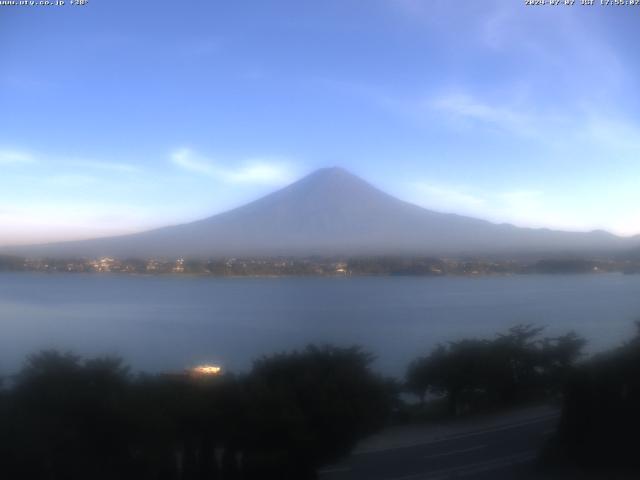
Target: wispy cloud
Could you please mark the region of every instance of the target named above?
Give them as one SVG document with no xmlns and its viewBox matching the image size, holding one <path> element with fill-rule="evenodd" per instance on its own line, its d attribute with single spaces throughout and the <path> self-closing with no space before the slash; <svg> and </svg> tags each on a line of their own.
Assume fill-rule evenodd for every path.
<svg viewBox="0 0 640 480">
<path fill-rule="evenodd" d="M 572 210 L 559 205 L 553 196 L 541 190 L 523 189 L 496 191 L 457 185 L 450 185 L 419 181 L 410 183 L 406 190 L 411 196 L 408 200 L 427 208 L 446 213 L 455 213 L 484 219 L 499 223 L 510 223 L 518 226 L 555 228 L 565 230 L 590 230 L 601 227 L 599 221 L 603 219 L 587 213 L 578 215 Z"/>
<path fill-rule="evenodd" d="M 527 132 L 532 120 L 527 114 L 518 111 L 512 107 L 504 105 L 496 105 L 481 101 L 466 93 L 456 93 L 437 96 L 421 105 L 439 112 L 459 118 L 464 118 L 496 126 L 506 130 L 515 131 L 521 133 Z"/>
<path fill-rule="evenodd" d="M 429 182 L 412 182 L 409 189 L 417 192 L 416 196 L 422 205 L 427 205 L 431 208 L 448 212 L 466 212 L 471 213 L 481 211 L 483 206 L 486 204 L 486 199 L 479 195 L 471 192 L 463 187 L 437 184 Z"/>
<path fill-rule="evenodd" d="M 45 179 L 47 183 L 60 187 L 71 187 L 69 188 L 85 186 L 99 182 L 98 181 L 98 178 L 89 175 L 77 174 L 60 174 L 58 175 L 53 175 Z"/>
<path fill-rule="evenodd" d="M 222 166 L 212 160 L 186 148 L 182 148 L 173 152 L 170 157 L 173 164 L 187 171 L 207 176 L 226 183 L 238 183 L 272 185 L 281 185 L 289 183 L 295 179 L 295 172 L 290 163 L 275 157 L 264 157 L 250 158 L 243 161 L 240 166 L 233 168 Z"/>
<path fill-rule="evenodd" d="M 26 164 L 35 163 L 35 158 L 29 153 L 23 151 L 15 150 L 0 150 L 0 165 L 9 165 Z"/>
<path fill-rule="evenodd" d="M 0 148 L 0 165 L 36 164 L 40 166 L 53 166 L 60 170 L 71 169 L 75 174 L 80 170 L 97 170 L 110 171 L 116 173 L 133 173 L 142 171 L 141 167 L 134 164 L 115 161 L 110 161 L 70 157 L 63 154 L 51 154 L 20 149 Z"/>
<path fill-rule="evenodd" d="M 634 155 L 634 161 L 637 161 L 637 156 L 640 151 L 640 125 L 632 119 L 626 119 L 615 115 L 615 113 L 605 113 L 594 111 L 588 111 L 585 115 L 584 125 L 582 129 L 577 129 L 582 137 L 581 141 L 586 142 L 597 143 L 612 154 L 624 152 L 629 153 Z"/>
<path fill-rule="evenodd" d="M 124 173 L 136 173 L 142 171 L 139 166 L 127 163 L 126 163 L 86 160 L 73 160 L 66 162 L 66 164 L 73 167 L 108 171 Z"/>
<path fill-rule="evenodd" d="M 132 233 L 154 225 L 148 223 L 149 212 L 132 205 L 105 205 L 101 203 L 80 202 L 72 203 L 38 203 L 18 206 L 14 205 L 0 204 L 0 223 L 3 227 L 0 246 L 22 244 L 28 244 L 75 239 L 93 238 L 102 236 Z"/>
<path fill-rule="evenodd" d="M 604 108 L 600 105 L 583 102 L 578 105 L 567 106 L 562 113 L 525 102 L 520 104 L 516 99 L 510 102 L 506 98 L 501 104 L 466 93 L 437 95 L 427 101 L 414 101 L 414 109 L 425 115 L 434 114 L 449 122 L 449 126 L 455 129 L 466 130 L 470 127 L 501 132 L 507 134 L 512 138 L 535 141 L 536 146 L 547 148 L 547 155 L 555 157 L 564 162 L 568 156 L 581 155 L 585 160 L 600 155 L 602 159 L 631 162 L 635 162 L 640 150 L 640 125 L 637 120 L 614 108 Z"/>
</svg>

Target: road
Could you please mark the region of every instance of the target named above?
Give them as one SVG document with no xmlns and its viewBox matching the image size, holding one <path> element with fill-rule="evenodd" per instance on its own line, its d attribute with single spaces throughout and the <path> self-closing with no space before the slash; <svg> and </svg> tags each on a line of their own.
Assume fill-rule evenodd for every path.
<svg viewBox="0 0 640 480">
<path fill-rule="evenodd" d="M 548 436 L 554 432 L 558 419 L 557 411 L 506 423 L 500 423 L 494 426 L 462 432 L 458 431 L 444 438 L 430 439 L 414 442 L 408 445 L 381 448 L 352 455 L 342 463 L 320 471 L 320 480 L 440 480 L 455 478 L 463 478 L 473 480 L 487 480 L 539 478 L 532 473 L 532 466 L 541 445 Z"/>
</svg>

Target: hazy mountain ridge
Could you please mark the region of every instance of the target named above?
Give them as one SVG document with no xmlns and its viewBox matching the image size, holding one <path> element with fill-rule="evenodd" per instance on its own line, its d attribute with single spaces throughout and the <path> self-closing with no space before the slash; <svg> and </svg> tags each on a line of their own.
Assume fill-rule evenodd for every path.
<svg viewBox="0 0 640 480">
<path fill-rule="evenodd" d="M 4 248 L 4 252 L 31 256 L 76 257 L 80 256 L 151 257 L 204 257 L 258 255 L 285 256 L 383 254 L 443 255 L 479 254 L 500 255 L 535 254 L 610 254 L 640 245 L 639 237 L 625 238 L 601 231 L 585 232 L 567 232 L 542 229 L 519 228 L 508 224 L 496 224 L 474 218 L 436 212 L 402 201 L 383 192 L 341 168 L 327 168 L 319 170 L 284 188 L 243 206 L 199 221 L 157 229 L 137 234 L 89 240 Z"/>
</svg>

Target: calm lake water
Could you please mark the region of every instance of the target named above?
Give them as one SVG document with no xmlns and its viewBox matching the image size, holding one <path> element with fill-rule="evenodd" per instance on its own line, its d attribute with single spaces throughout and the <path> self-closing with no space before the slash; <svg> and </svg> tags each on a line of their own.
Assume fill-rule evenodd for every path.
<svg viewBox="0 0 640 480">
<path fill-rule="evenodd" d="M 349 278 L 230 278 L 13 273 L 0 275 L 0 373 L 15 372 L 27 354 L 46 348 L 70 349 L 84 355 L 113 354 L 122 356 L 136 369 L 151 371 L 177 370 L 204 361 L 218 362 L 235 371 L 249 368 L 253 358 L 285 349 L 300 348 L 310 342 L 329 342 L 340 345 L 359 344 L 377 355 L 376 367 L 385 374 L 401 375 L 411 358 L 428 352 L 436 343 L 468 336 L 490 336 L 518 323 L 546 324 L 549 335 L 574 330 L 589 339 L 589 350 L 595 351 L 619 344 L 635 332 L 634 320 L 640 319 L 640 276 L 618 274 L 460 278 L 381 277 Z"/>
</svg>

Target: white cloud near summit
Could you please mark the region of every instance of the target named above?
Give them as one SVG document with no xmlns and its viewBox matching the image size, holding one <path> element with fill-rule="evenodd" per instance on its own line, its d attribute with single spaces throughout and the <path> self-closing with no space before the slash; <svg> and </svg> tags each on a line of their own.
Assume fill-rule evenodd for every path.
<svg viewBox="0 0 640 480">
<path fill-rule="evenodd" d="M 197 174 L 204 175 L 225 183 L 280 186 L 294 181 L 296 177 L 294 170 L 288 162 L 277 157 L 255 157 L 244 160 L 239 166 L 233 167 L 222 166 L 217 162 L 187 148 L 183 148 L 173 151 L 170 157 L 171 162 L 182 169 Z"/>
</svg>

